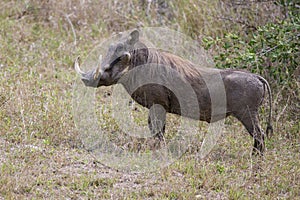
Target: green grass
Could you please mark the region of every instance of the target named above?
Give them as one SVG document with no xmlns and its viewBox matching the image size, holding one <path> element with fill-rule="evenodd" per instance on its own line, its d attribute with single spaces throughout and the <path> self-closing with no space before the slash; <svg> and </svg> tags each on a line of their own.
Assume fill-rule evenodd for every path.
<svg viewBox="0 0 300 200">
<path fill-rule="evenodd" d="M 1 1 L 0 7 L 0 198 L 9 199 L 118 199 L 236 199 L 297 199 L 300 195 L 300 157 L 299 117 L 289 115 L 288 111 L 281 112 L 285 105 L 276 105 L 274 116 L 283 113 L 275 125 L 274 135 L 266 143 L 267 151 L 263 159 L 251 156 L 252 141 L 240 123 L 231 118 L 226 121 L 226 130 L 211 153 L 203 160 L 199 160 L 196 156 L 201 144 L 194 144 L 183 157 L 168 167 L 150 173 L 138 174 L 121 172 L 102 165 L 93 155 L 82 148 L 79 131 L 76 129 L 72 112 L 73 86 L 77 77 L 72 66 L 73 61 L 77 55 L 85 57 L 99 41 L 112 33 L 134 27 L 142 21 L 145 25 L 160 25 L 158 14 L 151 9 L 150 18 L 145 16 L 142 8 L 137 1 L 122 1 L 133 3 L 112 5 L 109 10 L 102 6 L 107 3 L 95 1 L 80 6 L 80 1 L 62 1 L 56 4 L 37 1 Z M 97 102 L 106 108 L 99 113 L 102 117 L 99 123 L 112 140 L 123 145 L 130 144 L 134 151 L 137 144 L 144 142 L 145 152 L 147 148 L 147 141 L 141 141 L 125 135 L 119 128 L 111 115 L 110 101 L 106 94 L 112 91 L 110 87 L 97 90 Z M 195 24 L 187 24 L 184 18 L 166 21 L 171 27 L 178 27 L 185 32 L 194 36 L 203 32 L 199 31 L 200 24 L 191 13 L 186 13 Z M 167 132 L 169 137 L 175 132 L 178 124 L 178 118 L 169 115 Z M 144 109 L 136 105 L 139 112 L 134 111 L 135 121 L 143 125 L 147 123 Z M 182 1 L 182 7 L 173 7 L 173 14 L 180 15 L 189 10 L 190 1 Z M 201 123 L 199 127 L 199 138 L 206 132 L 207 124 Z M 76 46 L 72 28 L 66 16 L 68 14 L 76 34 Z M 130 5 L 136 6 L 136 10 L 130 13 Z M 212 35 L 219 34 L 219 29 L 211 31 Z M 118 14 L 110 11 L 121 7 Z M 261 118 L 265 120 L 265 113 Z"/>
</svg>

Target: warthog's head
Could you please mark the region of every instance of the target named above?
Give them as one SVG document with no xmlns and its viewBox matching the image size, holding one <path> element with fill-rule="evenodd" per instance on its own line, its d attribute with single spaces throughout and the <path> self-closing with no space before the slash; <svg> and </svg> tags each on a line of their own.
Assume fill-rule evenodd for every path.
<svg viewBox="0 0 300 200">
<path fill-rule="evenodd" d="M 130 65 L 132 56 L 132 52 L 134 48 L 134 45 L 138 42 L 139 38 L 139 31 L 135 30 L 125 37 L 123 37 L 115 43 L 111 44 L 105 57 L 102 60 L 102 56 L 99 57 L 99 61 L 95 69 L 90 71 L 86 73 L 81 70 L 79 65 L 78 58 L 75 61 L 74 66 L 77 73 L 80 74 L 82 80 L 86 86 L 94 87 L 107 86 L 111 85 L 116 84 L 123 74 L 127 72 L 128 68 Z"/>
</svg>

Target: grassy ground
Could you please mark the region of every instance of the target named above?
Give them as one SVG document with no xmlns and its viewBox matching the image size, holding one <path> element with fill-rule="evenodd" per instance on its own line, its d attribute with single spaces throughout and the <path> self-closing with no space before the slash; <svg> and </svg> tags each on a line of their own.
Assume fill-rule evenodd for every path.
<svg viewBox="0 0 300 200">
<path fill-rule="evenodd" d="M 297 199 L 300 195 L 300 124 L 298 116 L 289 116 L 288 105 L 277 103 L 284 98 L 279 91 L 274 91 L 274 135 L 266 142 L 267 151 L 263 159 L 251 156 L 252 142 L 241 124 L 234 119 L 227 119 L 226 130 L 211 153 L 203 160 L 197 160 L 195 156 L 200 146 L 196 144 L 180 159 L 168 167 L 155 172 L 142 174 L 126 173 L 111 169 L 99 163 L 96 158 L 82 147 L 79 131 L 75 128 L 72 111 L 72 88 L 77 76 L 72 67 L 72 62 L 77 55 L 86 56 L 99 41 L 113 32 L 136 27 L 142 23 L 146 26 L 167 23 L 167 15 L 160 16 L 151 10 L 147 17 L 139 1 L 116 1 L 112 3 L 76 1 L 61 1 L 55 4 L 44 1 L 1 1 L 0 7 L 0 199 L 40 199 L 44 198 L 93 199 Z M 187 33 L 195 32 L 183 26 L 184 22 L 181 17 L 177 22 L 169 21 L 171 27 L 178 27 Z M 112 88 L 104 88 L 98 93 L 100 101 L 109 105 L 107 94 Z M 113 122 L 107 115 L 106 128 L 107 133 L 114 131 Z M 174 10 L 173 15 L 179 15 L 186 10 Z M 136 11 L 128 12 L 133 5 L 139 5 Z M 168 121 L 170 127 L 177 121 Z M 206 125 L 200 123 L 201 131 Z M 217 29 L 213 34 L 219 34 Z M 198 27 L 195 23 L 192 27 Z M 261 118 L 266 119 L 264 114 Z"/>
</svg>

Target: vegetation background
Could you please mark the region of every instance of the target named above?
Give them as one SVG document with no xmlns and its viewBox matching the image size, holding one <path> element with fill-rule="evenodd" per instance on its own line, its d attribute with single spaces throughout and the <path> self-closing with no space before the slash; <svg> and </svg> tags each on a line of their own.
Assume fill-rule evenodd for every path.
<svg viewBox="0 0 300 200">
<path fill-rule="evenodd" d="M 300 3 L 296 0 L 171 0 L 117 0 L 109 1 L 87 0 L 61 1 L 43 0 L 1 0 L 0 8 L 0 199 L 40 199 L 44 198 L 85 199 L 300 199 L 300 100 L 299 86 L 300 79 L 299 56 L 300 20 L 299 13 Z M 72 89 L 76 76 L 72 66 L 74 58 L 79 55 L 86 56 L 100 40 L 114 33 L 134 28 L 151 26 L 165 26 L 184 33 L 196 40 L 213 56 L 218 68 L 232 68 L 245 69 L 262 75 L 270 82 L 273 93 L 273 115 L 274 133 L 267 141 L 265 158 L 251 157 L 252 141 L 240 123 L 233 118 L 226 120 L 226 130 L 209 156 L 199 161 L 195 156 L 201 144 L 194 144 L 182 158 L 170 166 L 152 173 L 139 174 L 125 173 L 106 167 L 82 147 L 79 133 L 75 128 L 72 112 Z M 109 134 L 119 129 L 109 115 L 109 104 L 104 114 L 105 118 L 102 125 Z M 111 88 L 103 88 L 98 94 L 100 103 L 109 102 Z M 124 138 L 122 144 L 133 145 L 139 142 L 131 138 Z M 261 111 L 264 128 L 267 111 L 264 107 Z M 199 123 L 199 133 L 204 129 L 206 123 Z M 176 123 L 171 120 L 169 124 Z"/>
</svg>

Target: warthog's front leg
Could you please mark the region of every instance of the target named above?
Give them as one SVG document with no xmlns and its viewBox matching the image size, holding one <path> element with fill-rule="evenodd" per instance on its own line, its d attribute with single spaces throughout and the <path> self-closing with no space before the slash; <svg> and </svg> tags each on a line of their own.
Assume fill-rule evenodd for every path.
<svg viewBox="0 0 300 200">
<path fill-rule="evenodd" d="M 163 138 L 163 137 L 165 130 L 166 112 L 164 108 L 160 105 L 158 104 L 154 104 L 149 110 L 148 120 L 148 124 L 150 131 L 152 135 L 153 136 L 158 137 L 161 141 Z"/>
</svg>

